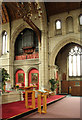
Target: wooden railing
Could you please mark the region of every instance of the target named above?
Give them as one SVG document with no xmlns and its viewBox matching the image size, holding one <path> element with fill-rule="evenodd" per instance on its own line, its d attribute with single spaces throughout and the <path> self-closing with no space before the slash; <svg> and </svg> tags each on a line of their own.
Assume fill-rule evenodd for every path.
<svg viewBox="0 0 82 120">
<path fill-rule="evenodd" d="M 15 60 L 19 60 L 30 59 L 34 59 L 39 58 L 39 53 L 35 53 L 26 55 L 15 56 Z"/>
</svg>

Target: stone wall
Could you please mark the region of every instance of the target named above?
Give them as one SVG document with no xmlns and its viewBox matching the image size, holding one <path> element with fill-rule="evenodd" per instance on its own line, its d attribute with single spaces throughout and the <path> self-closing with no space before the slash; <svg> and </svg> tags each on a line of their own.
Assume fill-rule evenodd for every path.
<svg viewBox="0 0 82 120">
<path fill-rule="evenodd" d="M 3 24 L 2 27 L 3 28 L 2 31 L 2 33 L 4 29 L 7 31 L 8 35 L 8 51 L 10 52 L 6 54 L 8 55 L 1 55 L 0 58 L 1 67 L 3 67 L 7 69 L 10 75 L 10 80 L 13 87 L 14 85 L 14 76 L 16 71 L 21 68 L 22 69 L 25 71 L 25 86 L 29 85 L 28 84 L 28 73 L 30 69 L 35 68 L 39 70 L 39 83 L 40 89 L 43 85 L 43 87 L 48 84 L 48 61 L 47 63 L 48 59 L 48 53 L 47 55 L 48 50 L 47 45 L 48 45 L 47 34 L 47 20 L 45 8 L 44 3 L 40 3 L 40 5 L 42 8 L 42 13 L 43 11 L 42 18 L 37 18 L 35 21 L 35 15 L 33 15 L 32 19 L 33 23 L 41 30 L 42 37 L 41 35 L 41 43 L 39 43 L 39 59 L 34 59 L 30 60 L 32 59 L 26 60 L 17 60 L 19 61 L 14 60 L 14 47 L 16 39 L 19 34 L 22 30 L 26 28 L 30 28 L 32 29 L 29 25 L 29 24 L 24 21 L 22 20 L 24 19 L 18 19 L 11 22 L 11 24 L 9 23 Z M 1 39 L 0 42 L 1 43 Z M 1 44 L 0 45 L 1 48 Z"/>
<path fill-rule="evenodd" d="M 71 11 L 69 12 L 70 13 L 66 12 L 52 16 L 49 19 L 49 25 L 48 29 L 49 28 L 48 32 L 49 44 L 49 52 L 48 50 L 49 54 L 49 79 L 51 78 L 55 78 L 54 73 L 55 69 L 56 69 L 55 65 L 59 66 L 58 67 L 58 74 L 59 78 L 58 76 L 59 82 L 59 93 L 61 93 L 62 86 L 61 82 L 63 73 L 65 73 L 66 77 L 66 81 L 71 80 L 69 81 L 75 80 L 79 80 L 77 81 L 81 80 L 81 77 L 69 77 L 68 72 L 68 57 L 67 52 L 68 54 L 69 49 L 68 49 L 70 45 L 68 44 L 74 43 L 72 44 L 81 45 L 82 47 L 82 44 L 80 33 L 79 19 L 78 18 L 81 13 L 80 14 L 80 9 L 78 9 L 76 10 Z M 55 28 L 56 28 L 55 23 L 56 20 L 61 20 L 62 27 L 61 30 L 61 34 L 58 35 Z M 72 25 L 71 32 L 70 33 L 70 29 L 68 33 L 68 27 L 71 25 L 67 26 L 67 22 L 66 21 L 69 16 L 70 18 L 70 15 L 73 19 L 73 23 L 71 24 L 69 21 L 68 23 Z M 67 45 L 68 45 L 66 49 L 63 50 L 63 52 L 59 52 Z M 66 89 L 68 89 L 67 87 Z"/>
<path fill-rule="evenodd" d="M 75 10 L 72 11 L 68 12 L 70 13 L 66 12 L 59 14 L 57 14 L 53 16 L 50 17 L 49 22 L 49 31 L 48 35 L 49 39 L 49 61 L 50 73 L 50 77 L 54 77 L 54 73 L 52 67 L 54 66 L 56 57 L 61 49 L 66 45 L 70 43 L 75 43 L 81 45 L 82 45 L 82 41 L 81 43 L 80 38 L 79 23 L 78 18 L 80 14 L 80 9 Z M 67 17 L 70 17 L 68 16 L 72 16 L 73 20 L 73 32 L 69 33 L 71 32 L 67 33 L 66 31 L 67 31 L 66 25 L 66 21 Z M 56 35 L 55 22 L 57 19 L 61 20 L 62 26 L 62 30 L 61 28 L 62 34 L 60 35 Z M 63 63 L 65 62 L 63 59 Z M 66 71 L 66 68 L 65 69 Z"/>
<path fill-rule="evenodd" d="M 27 28 L 31 28 L 26 22 L 21 19 L 15 20 L 12 22 L 11 23 L 11 27 L 9 23 L 3 24 L 2 27 L 2 31 L 5 30 L 7 31 L 8 35 L 8 51 L 10 52 L 5 55 L 1 55 L 1 50 L 0 53 L 0 59 L 1 67 L 5 67 L 8 71 L 9 72 L 12 85 L 13 87 L 14 83 L 14 75 L 16 71 L 20 68 L 24 70 L 25 74 L 25 78 L 26 80 L 25 84 L 27 87 L 28 83 L 28 73 L 30 69 L 35 68 L 39 70 L 39 86 L 41 90 L 41 87 L 48 88 L 49 88 L 48 81 L 50 78 L 54 78 L 55 77 L 55 73 L 54 73 L 57 68 L 58 72 L 59 70 L 55 64 L 56 58 L 60 50 L 66 45 L 70 43 L 75 43 L 81 45 L 82 45 L 82 43 L 80 40 L 80 34 L 78 17 L 80 14 L 80 9 L 75 10 L 67 12 L 66 12 L 52 16 L 49 19 L 49 23 L 47 20 L 47 18 L 44 4 L 42 3 L 40 3 L 41 7 L 42 7 L 43 13 L 42 18 L 38 19 L 35 20 L 33 15 L 32 20 L 37 27 L 41 30 L 41 43 L 39 43 L 39 59 L 27 60 L 14 60 L 14 47 L 16 39 L 19 34 L 23 29 Z M 73 31 L 71 32 L 67 32 L 66 21 L 67 17 L 69 17 L 70 15 L 73 19 Z M 57 33 L 55 29 L 55 21 L 58 19 L 60 19 L 62 23 L 62 25 L 61 34 L 59 35 L 55 34 Z M 65 70 L 67 74 L 67 64 L 64 65 L 66 66 L 63 66 L 64 61 L 66 64 L 66 59 L 63 59 L 64 53 L 63 54 L 62 58 L 62 64 L 59 59 L 59 63 L 57 63 L 61 66 L 61 70 L 62 68 L 64 73 L 65 72 Z M 60 74 L 59 72 L 59 80 L 61 80 L 62 76 L 61 72 Z M 2 43 L 0 39 L 0 48 L 2 45 Z M 68 79 L 69 79 L 68 76 L 65 77 Z M 48 24 L 46 23 L 48 22 Z"/>
</svg>

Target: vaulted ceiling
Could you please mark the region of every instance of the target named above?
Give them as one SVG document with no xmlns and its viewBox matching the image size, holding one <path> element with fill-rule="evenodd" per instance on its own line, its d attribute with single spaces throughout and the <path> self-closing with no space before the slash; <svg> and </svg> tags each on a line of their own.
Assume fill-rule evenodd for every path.
<svg viewBox="0 0 82 120">
<path fill-rule="evenodd" d="M 70 12 L 68 11 L 76 9 L 81 8 L 81 3 L 79 2 L 46 2 L 44 3 L 45 5 L 47 16 L 48 20 L 50 16 L 60 13 L 65 12 Z M 4 23 L 18 19 L 19 19 L 19 17 L 17 13 L 17 8 L 18 10 L 16 3 L 17 2 L 6 2 L 2 3 L 2 23 Z"/>
</svg>

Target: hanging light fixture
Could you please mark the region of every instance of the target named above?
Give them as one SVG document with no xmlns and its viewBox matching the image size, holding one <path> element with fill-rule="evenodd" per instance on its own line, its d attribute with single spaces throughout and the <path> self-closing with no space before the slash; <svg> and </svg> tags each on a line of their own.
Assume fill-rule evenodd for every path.
<svg viewBox="0 0 82 120">
<path fill-rule="evenodd" d="M 38 2 L 16 2 L 17 10 L 17 12 L 20 18 L 24 18 L 22 19 L 27 22 L 30 26 L 31 28 L 32 26 L 32 28 L 36 33 L 38 37 L 39 42 L 41 43 L 41 31 L 34 23 L 34 21 L 33 23 L 31 19 L 34 14 L 36 20 L 37 19 L 42 17 L 42 10 Z"/>
<path fill-rule="evenodd" d="M 36 19 L 38 18 L 36 17 L 41 18 L 42 14 L 42 10 L 38 2 L 17 2 L 17 6 L 18 10 L 17 12 L 20 17 L 25 18 L 31 19 L 34 13 L 35 16 L 35 20 Z"/>
</svg>

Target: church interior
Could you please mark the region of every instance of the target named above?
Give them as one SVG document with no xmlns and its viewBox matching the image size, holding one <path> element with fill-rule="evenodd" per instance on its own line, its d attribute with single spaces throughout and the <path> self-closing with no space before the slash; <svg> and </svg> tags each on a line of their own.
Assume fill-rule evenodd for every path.
<svg viewBox="0 0 82 120">
<path fill-rule="evenodd" d="M 0 3 L 0 59 L 0 72 L 1 70 L 0 77 L 0 100 L 2 97 L 2 105 L 4 106 L 8 104 L 13 103 L 13 107 L 14 105 L 13 101 L 14 102 L 20 101 L 20 93 L 22 97 L 21 98 L 23 102 L 25 99 L 25 105 L 28 106 L 27 101 L 29 95 L 30 98 L 30 94 L 34 95 L 36 99 L 37 96 L 38 96 L 38 101 L 40 100 L 39 95 L 43 96 L 43 102 L 45 103 L 46 98 L 44 94 L 45 92 L 48 99 L 50 99 L 50 96 L 53 100 L 55 95 L 59 95 L 63 97 L 63 98 L 67 96 L 67 95 L 72 96 L 81 97 L 82 95 L 82 59 L 82 2 L 39 2 L 35 0 L 35 2 L 4 2 Z M 9 116 L 5 111 L 5 109 L 9 109 L 4 107 L 4 115 L 2 115 L 4 119 L 10 118 L 15 115 Z M 39 94 L 37 95 L 37 92 L 40 92 Z M 32 100 L 33 105 L 34 107 L 34 103 Z"/>
</svg>

